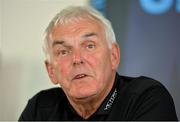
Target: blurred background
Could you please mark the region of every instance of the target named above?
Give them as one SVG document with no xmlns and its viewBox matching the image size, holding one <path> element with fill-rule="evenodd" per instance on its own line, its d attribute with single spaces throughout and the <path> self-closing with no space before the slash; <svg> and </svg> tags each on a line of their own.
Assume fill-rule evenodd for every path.
<svg viewBox="0 0 180 122">
<path fill-rule="evenodd" d="M 54 16 L 58 12 L 65 7 L 71 5 L 88 5 L 92 6 L 104 14 L 111 21 L 116 34 L 117 40 L 121 49 L 121 63 L 118 71 L 121 75 L 134 76 L 139 76 L 144 75 L 155 79 L 164 84 L 171 94 L 174 100 L 178 117 L 180 118 L 180 47 L 180 0 L 0 0 L 0 120 L 17 120 L 28 101 L 31 97 L 41 90 L 54 87 L 48 77 L 44 64 L 44 60 L 45 58 L 42 49 L 43 37 L 43 33 L 49 22 Z"/>
</svg>

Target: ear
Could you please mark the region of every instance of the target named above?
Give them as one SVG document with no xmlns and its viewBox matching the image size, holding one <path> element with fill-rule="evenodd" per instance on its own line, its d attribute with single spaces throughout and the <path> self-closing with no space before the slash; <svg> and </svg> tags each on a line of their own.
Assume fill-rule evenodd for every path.
<svg viewBox="0 0 180 122">
<path fill-rule="evenodd" d="M 46 59 L 45 64 L 46 68 L 49 76 L 53 84 L 58 84 L 58 81 L 56 77 L 54 69 L 51 63 L 49 63 Z"/>
<path fill-rule="evenodd" d="M 120 49 L 117 43 L 114 43 L 112 44 L 111 55 L 112 69 L 115 70 L 117 69 L 120 62 Z"/>
</svg>

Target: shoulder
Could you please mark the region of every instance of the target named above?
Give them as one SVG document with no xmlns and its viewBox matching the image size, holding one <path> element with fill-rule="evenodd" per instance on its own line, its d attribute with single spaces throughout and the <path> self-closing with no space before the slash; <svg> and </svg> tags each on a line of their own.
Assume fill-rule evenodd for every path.
<svg viewBox="0 0 180 122">
<path fill-rule="evenodd" d="M 50 89 L 49 89 L 41 91 L 32 97 L 28 102 L 20 117 L 19 118 L 20 121 L 35 120 L 48 120 L 51 116 L 55 117 L 58 112 L 57 111 L 58 108 L 64 108 L 63 103 L 65 103 L 66 99 L 64 93 L 61 88 L 52 88 Z"/>
<path fill-rule="evenodd" d="M 50 107 L 55 105 L 53 104 L 56 104 L 60 102 L 64 99 L 65 96 L 63 91 L 61 90 L 63 89 L 56 87 L 58 88 L 54 88 L 43 90 L 38 93 L 31 98 L 30 101 L 33 101 L 37 103 L 35 104 L 39 107 Z"/>
<path fill-rule="evenodd" d="M 164 89 L 166 92 L 166 89 L 163 84 L 156 80 L 145 76 L 135 77 L 120 76 L 122 82 L 121 91 L 130 93 L 135 94 L 139 94 L 145 91 L 150 90 L 157 89 L 161 88 L 159 89 Z"/>
<path fill-rule="evenodd" d="M 163 84 L 158 81 L 148 77 L 143 76 L 137 77 L 136 78 L 124 76 L 120 76 L 119 78 L 121 82 L 121 84 L 119 88 L 120 90 L 120 94 L 119 98 L 118 109 L 121 110 L 122 116 L 123 119 L 128 120 L 175 120 L 177 119 L 173 100 L 170 94 Z"/>
<path fill-rule="evenodd" d="M 173 105 L 174 104 L 173 101 L 172 97 L 166 87 L 160 82 L 154 79 L 147 77 L 143 76 L 137 77 L 131 77 L 121 76 L 122 81 L 122 85 L 120 90 L 120 94 L 123 96 L 126 96 L 128 100 L 129 99 L 133 98 L 133 101 L 136 102 L 140 102 L 149 101 L 157 103 L 157 102 L 160 103 L 164 101 L 168 101 L 167 105 L 169 103 Z"/>
</svg>

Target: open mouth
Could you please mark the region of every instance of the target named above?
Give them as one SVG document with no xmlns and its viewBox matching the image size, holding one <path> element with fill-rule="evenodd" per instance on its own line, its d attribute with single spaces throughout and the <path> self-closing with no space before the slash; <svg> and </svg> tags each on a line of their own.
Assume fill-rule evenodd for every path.
<svg viewBox="0 0 180 122">
<path fill-rule="evenodd" d="M 87 75 L 85 74 L 79 74 L 77 75 L 72 79 L 76 80 L 74 79 L 79 79 L 87 77 Z"/>
</svg>

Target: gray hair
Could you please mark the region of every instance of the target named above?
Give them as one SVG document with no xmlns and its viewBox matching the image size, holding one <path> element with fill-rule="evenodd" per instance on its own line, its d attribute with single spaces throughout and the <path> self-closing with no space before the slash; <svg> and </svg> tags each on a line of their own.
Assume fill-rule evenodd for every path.
<svg viewBox="0 0 180 122">
<path fill-rule="evenodd" d="M 64 9 L 58 13 L 57 14 L 52 20 L 49 24 L 45 31 L 44 36 L 44 41 L 43 50 L 46 56 L 47 61 L 51 62 L 50 61 L 49 43 L 49 36 L 51 32 L 52 28 L 58 24 L 65 24 L 70 22 L 77 21 L 83 18 L 89 18 L 100 22 L 102 25 L 104 29 L 107 42 L 108 42 L 109 48 L 113 47 L 111 46 L 113 45 L 111 44 L 116 42 L 116 38 L 114 32 L 114 31 L 109 20 L 107 19 L 97 11 L 94 9 L 90 7 L 76 6 L 71 6 Z"/>
</svg>

